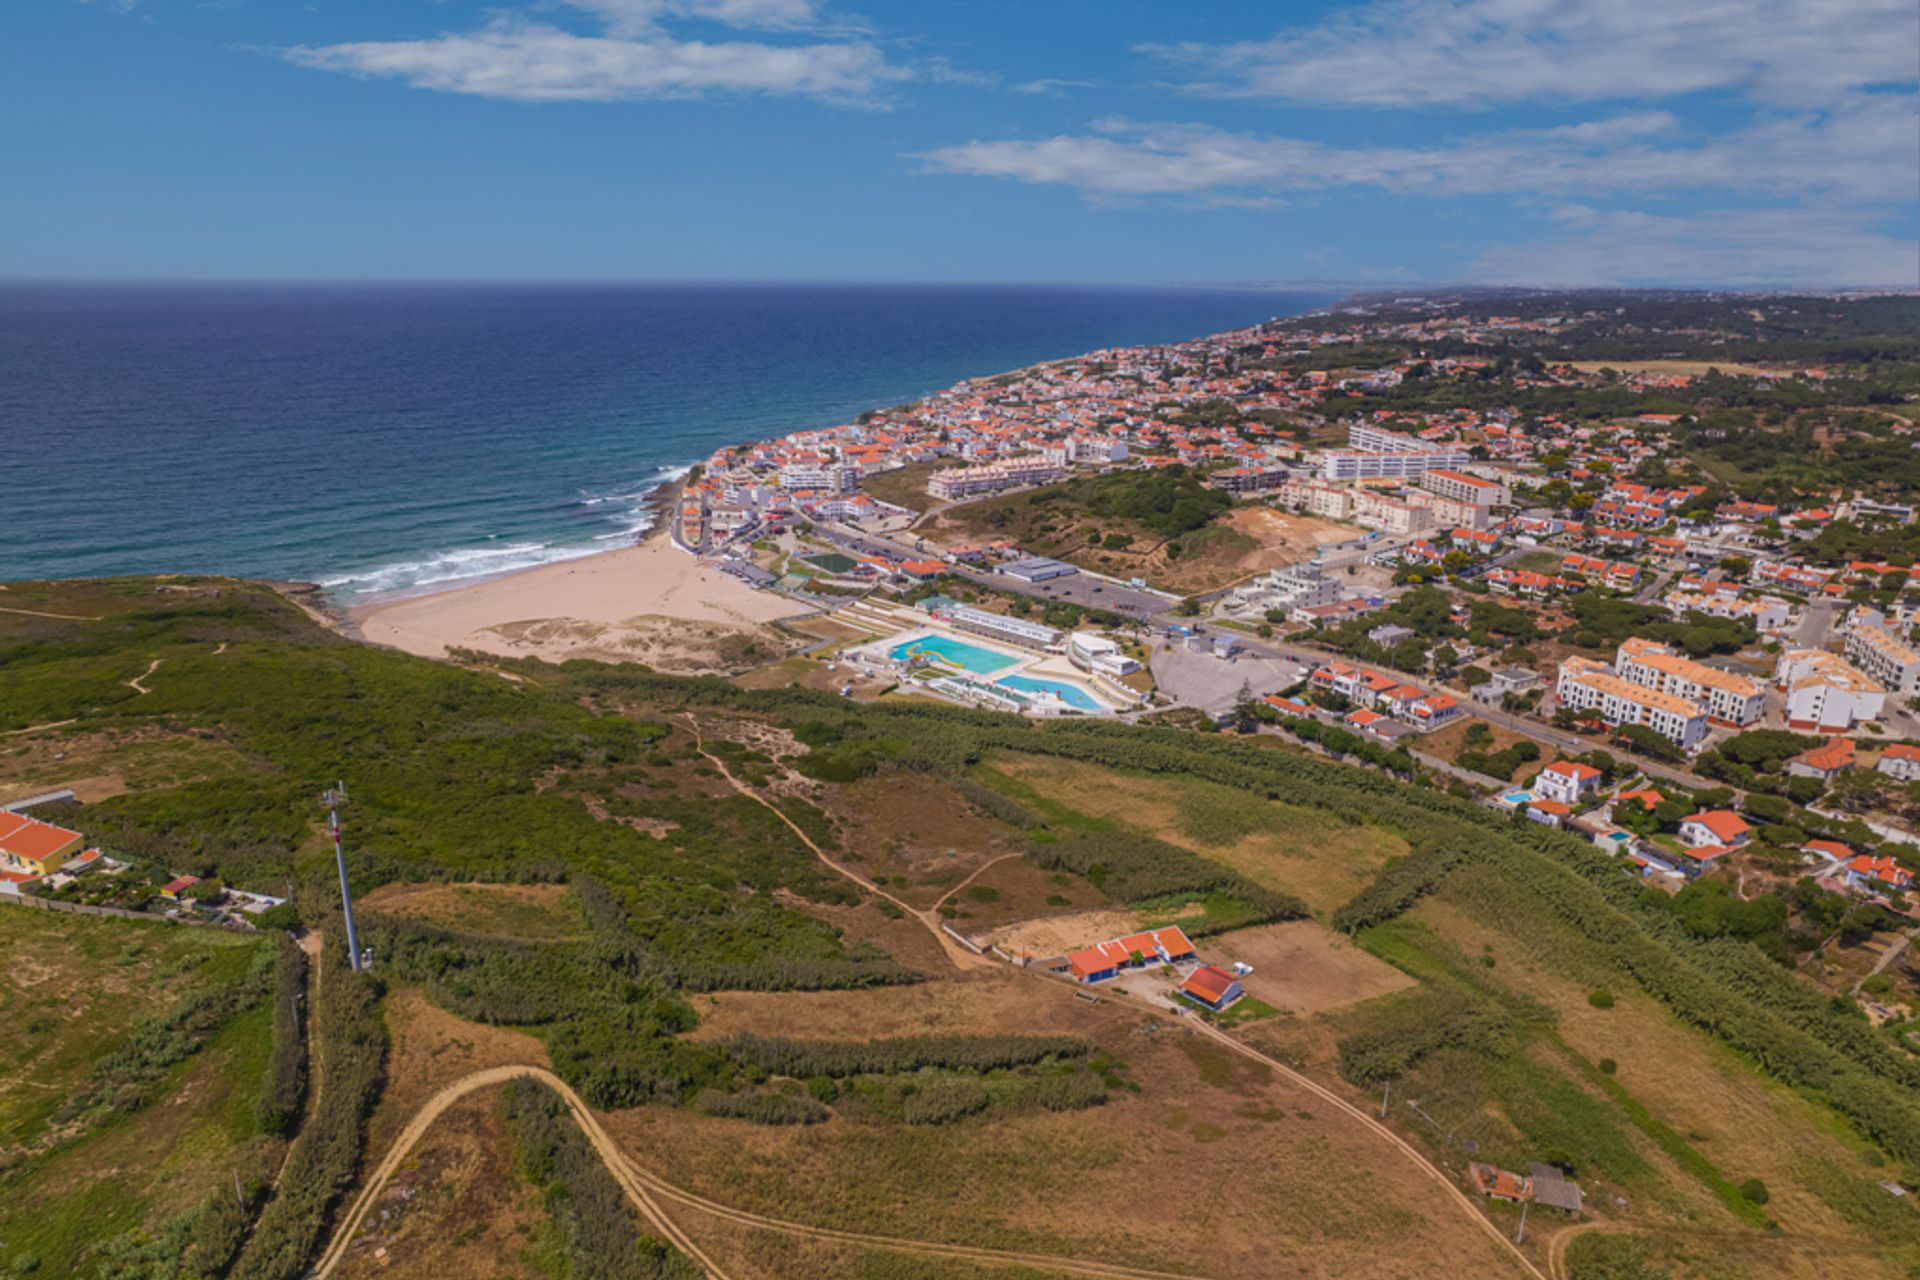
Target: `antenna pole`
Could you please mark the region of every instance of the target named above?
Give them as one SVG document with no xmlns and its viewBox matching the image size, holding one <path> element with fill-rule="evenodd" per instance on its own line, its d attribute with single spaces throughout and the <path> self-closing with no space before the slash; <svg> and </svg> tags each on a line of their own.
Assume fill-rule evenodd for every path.
<svg viewBox="0 0 1920 1280">
<path fill-rule="evenodd" d="M 345 864 L 342 835 L 338 812 L 346 799 L 344 783 L 338 783 L 336 789 L 330 789 L 324 793 L 323 800 L 328 809 L 332 836 L 336 857 L 350 965 L 354 973 L 362 970 L 362 959 L 353 915 L 347 869 Z"/>
</svg>

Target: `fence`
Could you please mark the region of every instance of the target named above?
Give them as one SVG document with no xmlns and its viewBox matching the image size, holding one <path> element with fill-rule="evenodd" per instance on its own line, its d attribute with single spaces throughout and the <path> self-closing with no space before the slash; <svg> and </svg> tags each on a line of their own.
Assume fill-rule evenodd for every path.
<svg viewBox="0 0 1920 1280">
<path fill-rule="evenodd" d="M 159 915 L 120 908 L 74 903 L 17 893 L 0 893 L 0 904 L 12 904 L 40 910 L 145 921 L 161 921 L 186 925 L 208 925 L 214 923 L 190 914 L 176 915 Z M 255 926 L 239 920 L 229 919 L 217 923 L 221 927 L 253 933 Z"/>
</svg>

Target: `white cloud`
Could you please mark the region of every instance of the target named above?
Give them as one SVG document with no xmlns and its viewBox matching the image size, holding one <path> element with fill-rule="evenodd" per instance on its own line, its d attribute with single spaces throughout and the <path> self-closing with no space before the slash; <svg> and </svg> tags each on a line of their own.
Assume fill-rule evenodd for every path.
<svg viewBox="0 0 1920 1280">
<path fill-rule="evenodd" d="M 1770 102 L 1803 106 L 1822 103 L 1855 88 L 1914 82 L 1920 37 L 1920 7 L 1911 0 L 1376 0 L 1318 25 L 1282 31 L 1267 41 L 1147 46 L 1142 50 L 1191 69 L 1200 91 L 1336 105 L 1477 107 L 1512 101 L 1591 101 L 1664 97 L 1719 89 Z"/>
<path fill-rule="evenodd" d="M 658 24 L 671 19 L 701 20 L 771 31 L 809 30 L 818 38 L 823 17 L 811 0 L 577 0 L 573 7 L 593 12 L 606 26 L 600 34 L 582 34 L 548 23 L 504 16 L 475 31 L 442 33 L 434 37 L 293 47 L 278 51 L 286 60 L 305 67 L 366 77 L 398 79 L 419 88 L 521 101 L 601 101 L 736 94 L 803 96 L 846 105 L 874 105 L 885 86 L 908 76 L 867 39 L 817 39 L 804 43 L 774 43 L 758 40 L 701 41 L 674 38 Z"/>
<path fill-rule="evenodd" d="M 1570 205 L 1554 212 L 1565 233 L 1545 241 L 1501 246 L 1484 252 L 1473 266 L 1474 279 L 1547 285 L 1627 285 L 1659 282 L 1767 286 L 1790 285 L 1913 285 L 1920 277 L 1920 244 L 1885 233 L 1854 209 L 1825 207 L 1720 210 L 1682 216 L 1662 216 L 1639 211 L 1605 211 Z"/>
<path fill-rule="evenodd" d="M 1903 94 L 1853 94 L 1826 111 L 1798 113 L 1698 141 L 1668 140 L 1683 131 L 1675 117 L 1660 111 L 1628 113 L 1555 129 L 1490 131 L 1430 147 L 1338 146 L 1301 138 L 1226 131 L 1203 125 L 1141 124 L 1108 118 L 1091 123 L 1091 133 L 1032 140 L 977 141 L 937 149 L 921 157 L 940 171 L 1073 186 L 1097 198 L 1206 194 L 1238 197 L 1352 186 L 1437 195 L 1536 194 L 1559 196 L 1606 194 L 1631 195 L 1706 189 L 1764 194 L 1822 192 L 1865 200 L 1910 198 L 1920 180 L 1915 148 L 1916 105 Z"/>
</svg>

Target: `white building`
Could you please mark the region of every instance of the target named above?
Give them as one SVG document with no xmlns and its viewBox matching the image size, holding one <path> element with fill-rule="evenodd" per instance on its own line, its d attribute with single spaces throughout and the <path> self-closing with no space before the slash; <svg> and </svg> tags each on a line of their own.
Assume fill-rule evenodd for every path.
<svg viewBox="0 0 1920 1280">
<path fill-rule="evenodd" d="M 779 481 L 782 488 L 792 491 L 813 491 L 836 494 L 852 492 L 857 486 L 862 471 L 856 464 L 788 463 L 779 470 Z"/>
<path fill-rule="evenodd" d="M 1663 604 L 1677 618 L 1693 612 L 1720 618 L 1750 621 L 1761 633 L 1778 633 L 1792 621 L 1793 613 L 1789 603 L 1776 597 L 1747 600 L 1722 592 L 1692 592 L 1674 589 L 1664 597 Z"/>
<path fill-rule="evenodd" d="M 1361 490 L 1353 495 L 1353 520 L 1365 527 L 1375 528 L 1390 534 L 1403 536 L 1423 532 L 1433 527 L 1434 513 L 1425 508 L 1381 494 Z"/>
<path fill-rule="evenodd" d="M 1410 504 L 1431 511 L 1436 524 L 1443 528 L 1465 528 L 1477 531 L 1487 530 L 1493 523 L 1492 510 L 1489 506 L 1453 499 L 1425 489 L 1415 489 L 1407 492 L 1405 499 Z"/>
<path fill-rule="evenodd" d="M 1328 482 L 1349 482 L 1372 479 L 1417 479 L 1432 470 L 1458 468 L 1470 462 L 1472 457 L 1464 450 L 1452 449 L 1430 451 L 1379 453 L 1352 451 L 1330 451 L 1321 455 L 1321 476 Z"/>
<path fill-rule="evenodd" d="M 1894 744 L 1885 748 L 1876 766 L 1876 771 L 1904 782 L 1920 780 L 1920 747 L 1902 744 Z"/>
<path fill-rule="evenodd" d="M 1051 649 L 1060 643 L 1062 634 L 1057 628 L 966 606 L 954 606 L 937 615 L 955 628 L 1032 649 Z"/>
<path fill-rule="evenodd" d="M 1341 588 L 1335 580 L 1325 576 L 1317 560 L 1274 569 L 1231 593 L 1227 602 L 1230 611 L 1256 613 L 1278 610 L 1286 611 L 1335 603 L 1341 598 Z"/>
<path fill-rule="evenodd" d="M 1731 728 L 1758 723 L 1764 712 L 1764 697 L 1761 688 L 1750 679 L 1687 659 L 1662 644 L 1635 637 L 1622 642 L 1616 654 L 1617 674 L 1636 684 L 1668 693 L 1705 707 L 1712 722 Z"/>
<path fill-rule="evenodd" d="M 1593 766 L 1571 761 L 1560 760 L 1548 765 L 1533 777 L 1530 786 L 1536 795 L 1571 806 L 1577 807 L 1587 796 L 1597 793 L 1602 777 L 1601 771 Z"/>
<path fill-rule="evenodd" d="M 1847 635 L 1845 650 L 1847 659 L 1874 681 L 1889 691 L 1903 697 L 1911 697 L 1920 683 L 1920 656 L 1891 631 L 1882 627 L 1862 622 L 1852 626 Z"/>
<path fill-rule="evenodd" d="M 1140 669 L 1140 663 L 1122 652 L 1120 644 L 1109 637 L 1093 632 L 1082 631 L 1069 634 L 1067 645 L 1067 657 L 1080 669 L 1117 678 L 1130 674 Z"/>
<path fill-rule="evenodd" d="M 1065 479 L 1066 469 L 1063 455 L 1056 450 L 1044 453 L 1014 458 L 967 468 L 953 468 L 936 471 L 928 478 L 927 493 L 934 498 L 944 500 L 994 493 L 1010 488 L 1050 484 Z"/>
<path fill-rule="evenodd" d="M 1774 682 L 1783 694 L 1785 716 L 1791 730 L 1831 733 L 1846 733 L 1862 721 L 1878 720 L 1884 713 L 1886 690 L 1837 655 L 1821 650 L 1803 648 L 1784 651 L 1777 663 Z"/>
<path fill-rule="evenodd" d="M 1330 520 L 1345 520 L 1352 514 L 1354 494 L 1350 490 L 1311 480 L 1296 479 L 1282 486 L 1277 495 L 1281 504 Z"/>
<path fill-rule="evenodd" d="M 1704 709 L 1685 698 L 1624 679 L 1607 664 L 1578 657 L 1569 657 L 1560 664 L 1556 693 L 1560 703 L 1575 712 L 1596 711 L 1604 721 L 1617 726 L 1638 724 L 1664 736 L 1686 750 L 1693 750 L 1708 733 L 1708 718 Z"/>
<path fill-rule="evenodd" d="M 1427 471 L 1419 480 L 1422 487 L 1453 500 L 1487 507 L 1511 505 L 1511 496 L 1505 484 L 1468 473 L 1449 469 Z"/>
</svg>

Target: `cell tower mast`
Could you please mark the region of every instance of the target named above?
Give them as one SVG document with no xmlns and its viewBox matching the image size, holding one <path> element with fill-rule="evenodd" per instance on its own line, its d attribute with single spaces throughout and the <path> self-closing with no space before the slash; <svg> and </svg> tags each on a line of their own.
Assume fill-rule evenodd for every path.
<svg viewBox="0 0 1920 1280">
<path fill-rule="evenodd" d="M 339 878 L 350 965 L 354 972 L 360 972 L 364 966 L 354 919 L 344 853 L 339 811 L 347 802 L 346 790 L 342 781 L 324 793 L 322 799 L 328 810 Z"/>
</svg>

